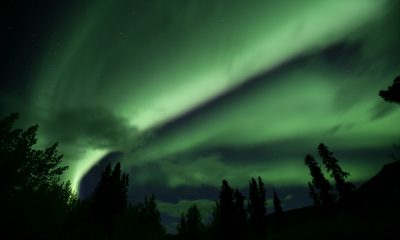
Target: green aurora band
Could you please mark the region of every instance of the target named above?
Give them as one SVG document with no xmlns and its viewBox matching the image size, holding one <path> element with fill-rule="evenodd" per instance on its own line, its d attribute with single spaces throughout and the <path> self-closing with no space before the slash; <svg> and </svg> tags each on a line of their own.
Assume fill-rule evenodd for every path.
<svg viewBox="0 0 400 240">
<path fill-rule="evenodd" d="M 393 45 L 385 39 L 376 42 L 376 37 L 382 33 L 381 26 L 386 23 L 391 1 L 378 0 L 328 1 L 315 0 L 289 1 L 152 1 L 124 1 L 103 0 L 91 2 L 71 19 L 67 29 L 61 29 L 49 40 L 48 51 L 41 56 L 35 76 L 35 87 L 32 93 L 31 101 L 43 130 L 41 138 L 43 145 L 58 140 L 70 168 L 65 177 L 72 181 L 73 188 L 77 191 L 81 177 L 108 152 L 117 150 L 131 152 L 125 156 L 123 165 L 126 169 L 158 163 L 160 174 L 165 175 L 169 186 L 176 187 L 190 182 L 196 185 L 218 185 L 223 176 L 243 188 L 249 177 L 260 175 L 275 185 L 305 185 L 309 176 L 301 158 L 309 151 L 315 151 L 317 144 L 323 140 L 335 150 L 385 147 L 397 141 L 400 131 L 392 128 L 400 118 L 400 111 L 387 106 L 377 95 L 377 91 L 386 87 L 400 68 L 388 64 L 388 59 L 384 57 L 371 67 L 371 56 L 391 51 Z M 272 80 L 267 79 L 254 91 L 242 93 L 232 100 L 210 109 L 203 117 L 193 119 L 162 136 L 156 136 L 137 151 L 132 150 L 141 134 L 159 127 L 220 96 L 237 89 L 254 77 L 278 68 L 292 59 L 308 55 L 311 60 L 299 67 L 292 67 Z M 61 112 L 82 109 L 106 109 L 124 124 L 120 131 L 122 140 L 107 139 L 113 129 L 101 129 L 106 143 L 94 144 L 77 141 L 81 138 L 77 130 L 61 134 L 49 132 L 59 129 L 71 129 L 71 122 L 53 119 Z M 241 164 L 222 162 L 218 153 L 178 160 L 173 157 L 195 150 L 203 150 L 211 146 L 232 147 L 263 146 L 287 140 L 302 139 L 300 146 L 293 145 L 293 153 L 274 156 L 264 162 Z M 339 71 L 318 57 L 318 52 L 338 42 L 355 42 L 362 38 L 368 38 L 349 71 Z M 366 180 L 383 162 L 361 164 L 361 156 L 343 164 L 354 181 Z M 135 173 L 135 182 L 145 184 L 157 175 L 143 171 Z M 376 110 L 385 108 L 390 114 L 375 119 Z M 97 117 L 88 116 L 88 124 Z"/>
</svg>

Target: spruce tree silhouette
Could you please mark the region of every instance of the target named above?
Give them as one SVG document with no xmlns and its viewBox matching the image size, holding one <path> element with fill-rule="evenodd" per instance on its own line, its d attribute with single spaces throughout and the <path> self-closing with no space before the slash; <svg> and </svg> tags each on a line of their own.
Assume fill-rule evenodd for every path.
<svg viewBox="0 0 400 240">
<path fill-rule="evenodd" d="M 178 225 L 177 226 L 177 231 L 178 239 L 186 239 L 189 231 L 188 230 L 186 216 L 182 211 L 180 221 Z"/>
<path fill-rule="evenodd" d="M 327 171 L 330 175 L 335 181 L 335 186 L 340 198 L 345 201 L 349 201 L 354 187 L 354 185 L 349 182 L 346 182 L 346 178 L 350 175 L 349 174 L 348 172 L 343 171 L 339 164 L 337 159 L 333 156 L 333 152 L 330 152 L 327 146 L 322 143 L 318 146 L 318 148 L 319 154 L 322 159 Z"/>
<path fill-rule="evenodd" d="M 93 204 L 92 205 L 92 219 L 97 223 L 103 226 L 105 230 L 109 233 L 111 233 L 114 223 L 116 219 L 127 207 L 128 176 L 127 174 L 121 174 L 121 167 L 120 163 L 117 163 L 112 171 L 110 163 L 106 168 L 102 174 L 101 178 L 98 185 L 95 190 L 92 197 Z"/>
<path fill-rule="evenodd" d="M 188 210 L 186 214 L 182 213 L 180 222 L 178 226 L 177 225 L 178 235 L 179 239 L 185 240 L 187 239 L 198 240 L 203 239 L 202 234 L 204 230 L 204 225 L 203 225 L 200 213 L 196 205 L 192 205 Z"/>
<path fill-rule="evenodd" d="M 234 206 L 233 191 L 226 180 L 223 180 L 219 196 L 219 202 L 217 206 L 219 207 L 220 215 L 220 234 L 219 234 L 221 239 L 233 239 L 235 236 L 233 229 L 235 223 L 234 218 L 235 217 L 234 212 Z"/>
<path fill-rule="evenodd" d="M 209 224 L 207 225 L 206 226 L 206 231 L 209 237 L 210 237 L 213 239 L 222 239 L 222 229 L 221 210 L 219 200 L 219 198 L 216 202 L 212 212 L 212 218 Z"/>
<path fill-rule="evenodd" d="M 213 218 L 211 223 L 208 228 L 208 232 L 212 233 L 216 239 L 248 239 L 249 234 L 249 230 L 247 218 L 247 214 L 246 210 L 244 206 L 244 197 L 238 189 L 234 190 L 231 188 L 226 180 L 223 180 L 219 197 L 213 212 Z"/>
<path fill-rule="evenodd" d="M 247 207 L 249 215 L 249 220 L 251 231 L 251 235 L 254 237 L 265 237 L 266 233 L 266 197 L 264 184 L 259 176 L 258 179 L 258 183 L 253 177 L 249 182 L 249 196 L 248 207 Z"/>
<path fill-rule="evenodd" d="M 385 90 L 381 90 L 379 93 L 379 94 L 385 101 L 390 102 L 400 103 L 400 76 L 399 76 L 395 78 L 392 85 L 387 88 L 389 89 Z"/>
<path fill-rule="evenodd" d="M 309 191 L 309 195 L 313 200 L 314 206 L 318 206 L 317 207 L 321 205 L 319 194 L 317 193 L 314 187 L 311 182 L 308 182 Z"/>
<path fill-rule="evenodd" d="M 282 203 L 277 194 L 274 188 L 273 191 L 274 196 L 273 200 L 274 210 L 275 225 L 277 230 L 279 231 L 283 228 L 285 219 L 283 210 L 281 204 Z"/>
<path fill-rule="evenodd" d="M 263 183 L 261 177 L 258 177 L 258 187 L 260 198 L 260 202 L 259 200 L 260 206 L 259 204 L 258 219 L 260 220 L 258 228 L 259 236 L 261 237 L 265 237 L 266 233 L 266 216 L 267 212 L 266 203 L 267 205 L 266 196 L 266 191 Z"/>
<path fill-rule="evenodd" d="M 113 172 L 111 174 L 111 189 L 114 189 L 114 204 L 115 208 L 112 210 L 116 213 L 120 213 L 124 211 L 127 207 L 127 200 L 128 190 L 129 178 L 128 174 L 123 173 L 122 175 L 121 172 L 121 166 L 119 162 L 118 162 L 114 168 Z"/>
<path fill-rule="evenodd" d="M 323 207 L 328 210 L 333 208 L 334 202 L 334 195 L 331 193 L 332 187 L 329 182 L 324 176 L 322 172 L 320 167 L 315 160 L 311 155 L 307 154 L 305 158 L 305 164 L 309 167 L 311 176 L 312 178 L 312 184 L 318 192 L 319 198 L 321 202 Z"/>
<path fill-rule="evenodd" d="M 255 179 L 251 178 L 249 182 L 249 199 L 247 208 L 249 215 L 249 221 L 252 233 L 252 235 L 256 235 L 257 228 L 258 214 L 257 214 L 260 203 L 259 204 L 260 200 L 259 196 L 257 183 Z"/>
<path fill-rule="evenodd" d="M 161 223 L 161 218 L 160 213 L 158 209 L 154 194 L 152 194 L 150 198 L 145 197 L 145 200 L 143 204 L 139 203 L 139 208 L 140 220 L 142 227 L 146 229 L 146 231 L 151 232 L 154 237 L 161 237 L 165 235 L 165 229 Z"/>
<path fill-rule="evenodd" d="M 154 195 L 153 194 L 150 198 L 146 197 L 143 203 L 138 203 L 138 205 L 134 205 L 130 204 L 124 212 L 118 217 L 113 230 L 111 239 L 138 239 L 149 240 L 166 239 L 166 234 L 165 229 L 162 225 L 160 215 Z"/>
<path fill-rule="evenodd" d="M 237 188 L 234 193 L 234 206 L 235 221 L 234 226 L 235 236 L 239 239 L 244 239 L 242 240 L 248 239 L 249 232 L 248 229 L 247 217 L 247 213 L 245 209 L 244 202 L 245 198 Z"/>
</svg>

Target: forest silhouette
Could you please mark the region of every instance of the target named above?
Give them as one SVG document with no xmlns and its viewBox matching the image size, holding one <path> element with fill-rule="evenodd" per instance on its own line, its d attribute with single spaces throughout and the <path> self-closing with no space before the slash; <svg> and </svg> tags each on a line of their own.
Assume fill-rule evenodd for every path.
<svg viewBox="0 0 400 240">
<path fill-rule="evenodd" d="M 368 239 L 395 239 L 400 226 L 399 213 L 400 192 L 399 188 L 400 158 L 395 156 L 393 163 L 385 165 L 381 172 L 357 189 L 346 179 L 350 174 L 341 167 L 339 161 L 323 142 L 317 146 L 322 165 L 310 153 L 304 156 L 305 169 L 309 168 L 310 178 L 308 184 L 310 197 L 315 205 L 285 212 L 278 194 L 279 190 L 272 189 L 273 206 L 274 212 L 267 213 L 267 200 L 268 192 L 261 177 L 251 177 L 248 184 L 249 188 L 248 199 L 237 189 L 233 189 L 226 180 L 222 180 L 220 192 L 209 221 L 204 221 L 197 206 L 193 205 L 181 215 L 176 234 L 168 234 L 161 222 L 161 215 L 154 195 L 145 198 L 143 203 L 133 204 L 128 202 L 129 176 L 121 171 L 121 164 L 109 165 L 105 168 L 93 193 L 86 199 L 81 199 L 72 191 L 70 182 L 62 182 L 60 177 L 68 167 L 63 165 L 62 157 L 57 151 L 57 143 L 42 150 L 35 149 L 37 125 L 22 130 L 14 127 L 19 115 L 14 113 L 0 120 L 0 188 L 1 234 L 2 238 L 23 239 L 176 239 L 184 240 L 216 239 L 242 239 L 246 240 L 261 239 L 337 239 L 350 237 Z M 387 102 L 400 104 L 400 77 L 396 77 L 389 89 L 380 91 L 379 95 Z M 328 179 L 323 172 L 329 174 Z"/>
</svg>

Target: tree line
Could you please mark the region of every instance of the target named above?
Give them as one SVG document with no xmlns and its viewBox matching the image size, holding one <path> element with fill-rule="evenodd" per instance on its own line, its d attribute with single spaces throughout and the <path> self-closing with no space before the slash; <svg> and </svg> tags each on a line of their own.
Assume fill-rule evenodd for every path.
<svg viewBox="0 0 400 240">
<path fill-rule="evenodd" d="M 19 114 L 12 114 L 0 120 L 0 187 L 1 237 L 11 236 L 16 239 L 144 239 L 169 239 L 161 222 L 161 218 L 154 195 L 145 198 L 143 203 L 132 204 L 127 201 L 129 178 L 128 174 L 122 173 L 120 162 L 114 166 L 108 165 L 103 172 L 96 188 L 88 199 L 81 199 L 73 192 L 69 181 L 64 182 L 59 179 L 69 166 L 62 166 L 62 157 L 57 150 L 57 143 L 43 149 L 35 149 L 37 124 L 24 130 L 14 127 Z M 177 239 L 264 239 L 268 229 L 274 228 L 277 232 L 285 228 L 285 215 L 278 195 L 273 188 L 273 226 L 268 226 L 266 202 L 266 191 L 262 178 L 250 178 L 248 201 L 239 190 L 231 188 L 226 180 L 223 180 L 218 199 L 214 208 L 211 221 L 205 224 L 196 205 L 191 206 L 186 213 L 182 213 L 181 219 L 177 227 Z M 326 171 L 332 179 L 331 182 L 326 178 L 320 166 L 312 155 L 306 154 L 304 164 L 309 168 L 311 179 L 308 183 L 310 196 L 316 208 L 323 212 L 331 212 L 354 205 L 354 186 L 346 180 L 350 173 L 343 170 L 336 159 L 326 145 L 322 143 L 318 146 L 318 152 Z M 386 101 L 400 103 L 400 77 L 397 77 L 388 89 L 378 93 Z"/>
<path fill-rule="evenodd" d="M 223 180 L 218 200 L 214 209 L 210 223 L 206 224 L 202 223 L 200 214 L 196 205 L 191 206 L 186 213 L 182 213 L 181 220 L 177 227 L 179 239 L 258 239 L 264 239 L 268 231 L 282 231 L 285 227 L 285 214 L 282 208 L 282 203 L 274 188 L 273 191 L 273 218 L 269 222 L 271 226 L 268 226 L 267 215 L 267 210 L 266 191 L 261 177 L 256 178 L 251 178 L 249 182 L 249 191 L 247 204 L 245 204 L 245 198 L 238 189 L 232 189 L 226 180 Z M 308 183 L 310 191 L 310 196 L 313 200 L 315 206 L 320 213 L 328 212 L 332 213 L 347 206 L 351 203 L 353 196 L 354 185 L 345 179 L 350 175 L 342 169 L 338 161 L 329 150 L 325 144 L 321 143 L 318 147 L 319 152 L 327 171 L 333 179 L 335 184 L 335 190 L 332 186 L 330 182 L 324 175 L 320 166 L 310 154 L 305 155 L 305 165 L 309 168 L 312 181 Z"/>
<path fill-rule="evenodd" d="M 154 195 L 144 199 L 144 203 L 132 204 L 127 202 L 129 176 L 121 171 L 121 166 L 118 162 L 113 168 L 109 164 L 105 169 L 96 188 L 91 196 L 87 199 L 81 199 L 72 191 L 70 181 L 64 182 L 59 178 L 69 166 L 62 166 L 62 156 L 57 152 L 57 143 L 42 150 L 33 148 L 37 141 L 36 136 L 38 125 L 30 127 L 25 130 L 13 127 L 19 114 L 12 114 L 0 120 L 0 209 L 1 215 L 0 233 L 2 239 L 10 238 L 17 239 L 151 239 L 163 239 L 166 234 L 161 222 L 160 216 Z"/>
<path fill-rule="evenodd" d="M 249 198 L 246 203 L 245 198 L 239 190 L 231 188 L 226 180 L 223 180 L 218 199 L 215 205 L 212 215 L 212 219 L 206 224 L 203 223 L 199 210 L 195 204 L 190 207 L 186 213 L 182 213 L 180 222 L 177 227 L 178 233 L 178 239 L 192 239 L 196 240 L 201 239 L 262 239 L 266 237 L 267 231 L 267 208 L 266 191 L 261 177 L 256 178 L 251 178 L 249 182 Z M 282 208 L 281 201 L 274 189 L 273 205 L 275 210 L 274 215 L 275 222 L 274 229 L 279 230 L 284 224 L 284 214 Z"/>
</svg>

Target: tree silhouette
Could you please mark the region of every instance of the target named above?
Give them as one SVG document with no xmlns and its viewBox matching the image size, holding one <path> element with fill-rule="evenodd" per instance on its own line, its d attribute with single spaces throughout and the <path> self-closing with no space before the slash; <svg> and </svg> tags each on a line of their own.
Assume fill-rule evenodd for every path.
<svg viewBox="0 0 400 240">
<path fill-rule="evenodd" d="M 207 224 L 205 230 L 209 237 L 209 238 L 216 239 L 222 239 L 222 221 L 220 204 L 219 198 L 216 202 L 212 212 L 212 218 L 209 224 Z"/>
<path fill-rule="evenodd" d="M 177 225 L 178 234 L 179 238 L 183 240 L 188 239 L 197 240 L 202 239 L 202 233 L 204 229 L 204 226 L 202 222 L 200 213 L 196 205 L 192 205 L 188 210 L 186 214 L 182 213 L 180 222 L 178 226 Z"/>
<path fill-rule="evenodd" d="M 234 225 L 234 216 L 235 218 L 234 211 L 234 206 L 233 191 L 226 180 L 223 180 L 219 196 L 219 203 L 217 206 L 219 207 L 220 215 L 220 237 L 223 239 L 230 239 L 234 237 L 235 237 L 232 230 Z"/>
<path fill-rule="evenodd" d="M 283 227 L 284 223 L 284 213 L 281 204 L 282 203 L 277 194 L 274 188 L 273 192 L 274 196 L 273 201 L 274 209 L 275 225 L 278 231 Z"/>
<path fill-rule="evenodd" d="M 0 120 L 0 210 L 2 214 L 2 219 L 6 220 L 2 226 L 3 234 L 11 233 L 13 237 L 18 238 L 42 239 L 55 238 L 58 230 L 62 227 L 69 213 L 76 203 L 76 195 L 72 193 L 71 187 L 69 182 L 60 182 L 60 176 L 67 168 L 67 166 L 60 166 L 62 162 L 62 156 L 58 154 L 57 147 L 57 143 L 43 150 L 35 149 L 34 146 L 37 142 L 36 133 L 38 129 L 38 125 L 31 126 L 25 130 L 13 128 L 19 114 L 15 113 Z"/>
<path fill-rule="evenodd" d="M 161 223 L 161 218 L 160 213 L 157 207 L 157 205 L 154 194 L 152 194 L 150 198 L 145 197 L 145 200 L 143 204 L 139 204 L 139 208 L 140 220 L 142 226 L 154 235 L 155 236 L 161 237 L 165 235 L 165 229 Z"/>
<path fill-rule="evenodd" d="M 316 191 L 314 187 L 311 182 L 308 182 L 309 191 L 309 195 L 313 200 L 314 205 L 316 206 L 320 206 L 321 204 L 319 195 Z"/>
<path fill-rule="evenodd" d="M 234 190 L 231 188 L 226 180 L 223 180 L 219 196 L 219 200 L 217 202 L 213 212 L 213 218 L 211 223 L 208 227 L 208 231 L 215 235 L 217 239 L 248 239 L 249 231 L 247 217 L 247 213 L 245 208 L 244 203 L 245 198 L 238 189 Z"/>
<path fill-rule="evenodd" d="M 385 101 L 390 102 L 400 103 L 400 76 L 399 76 L 395 78 L 392 85 L 387 88 L 389 89 L 385 90 L 381 90 L 379 93 L 379 94 Z"/>
<path fill-rule="evenodd" d="M 248 233 L 247 213 L 245 209 L 244 202 L 245 198 L 237 188 L 234 193 L 234 207 L 235 221 L 234 226 L 235 236 L 239 239 L 247 239 L 249 232 Z"/>
<path fill-rule="evenodd" d="M 136 205 L 130 204 L 124 212 L 118 216 L 117 220 L 113 229 L 111 237 L 108 239 L 139 239 L 148 240 L 165 239 L 166 235 L 165 229 L 162 225 L 160 215 L 154 195 L 149 198 L 145 197 L 144 202 Z"/>
<path fill-rule="evenodd" d="M 330 209 L 333 207 L 334 201 L 334 197 L 332 193 L 331 194 L 332 187 L 329 182 L 324 176 L 319 165 L 318 165 L 313 156 L 307 154 L 305 158 L 305 164 L 309 167 L 311 176 L 312 178 L 312 184 L 317 191 L 318 189 L 318 192 L 319 198 L 322 204 L 325 208 Z"/>
<path fill-rule="evenodd" d="M 258 237 L 264 237 L 266 233 L 266 197 L 264 184 L 259 176 L 258 178 L 258 182 L 252 177 L 249 183 L 249 196 L 248 207 L 249 219 L 252 235 Z"/>
<path fill-rule="evenodd" d="M 113 225 L 116 219 L 127 207 L 128 176 L 127 174 L 121 174 L 121 167 L 120 163 L 117 163 L 112 171 L 109 163 L 106 168 L 103 172 L 100 180 L 93 194 L 92 199 L 93 203 L 92 208 L 92 216 L 94 221 L 104 226 L 107 232 L 111 233 Z"/>
<path fill-rule="evenodd" d="M 1 161 L 0 161 L 2 172 L 0 176 L 0 186 L 3 191 L 1 192 L 11 197 L 19 192 L 34 191 L 52 184 L 58 183 L 61 175 L 68 167 L 66 166 L 60 167 L 62 156 L 58 154 L 57 149 L 58 144 L 56 143 L 49 147 L 43 150 L 38 150 L 33 148 L 37 141 L 36 137 L 36 133 L 38 129 L 38 125 L 32 126 L 25 130 L 19 129 L 13 129 L 13 125 L 18 118 L 18 114 L 14 113 L 0 121 L 0 151 Z"/>
<path fill-rule="evenodd" d="M 186 218 L 187 214 L 185 215 L 182 211 L 180 221 L 178 225 L 177 224 L 178 238 L 184 240 L 182 239 L 187 239 L 188 235 L 191 234 L 188 229 L 189 228 L 187 223 L 187 219 Z"/>
<path fill-rule="evenodd" d="M 349 174 L 348 172 L 343 171 L 339 164 L 337 159 L 333 156 L 333 152 L 330 152 L 327 146 L 322 143 L 318 146 L 318 148 L 319 154 L 322 159 L 325 166 L 327 170 L 330 175 L 335 181 L 336 188 L 339 195 L 341 199 L 348 200 L 351 194 L 354 187 L 354 185 L 348 182 L 346 182 L 346 178 L 350 175 Z"/>
</svg>

